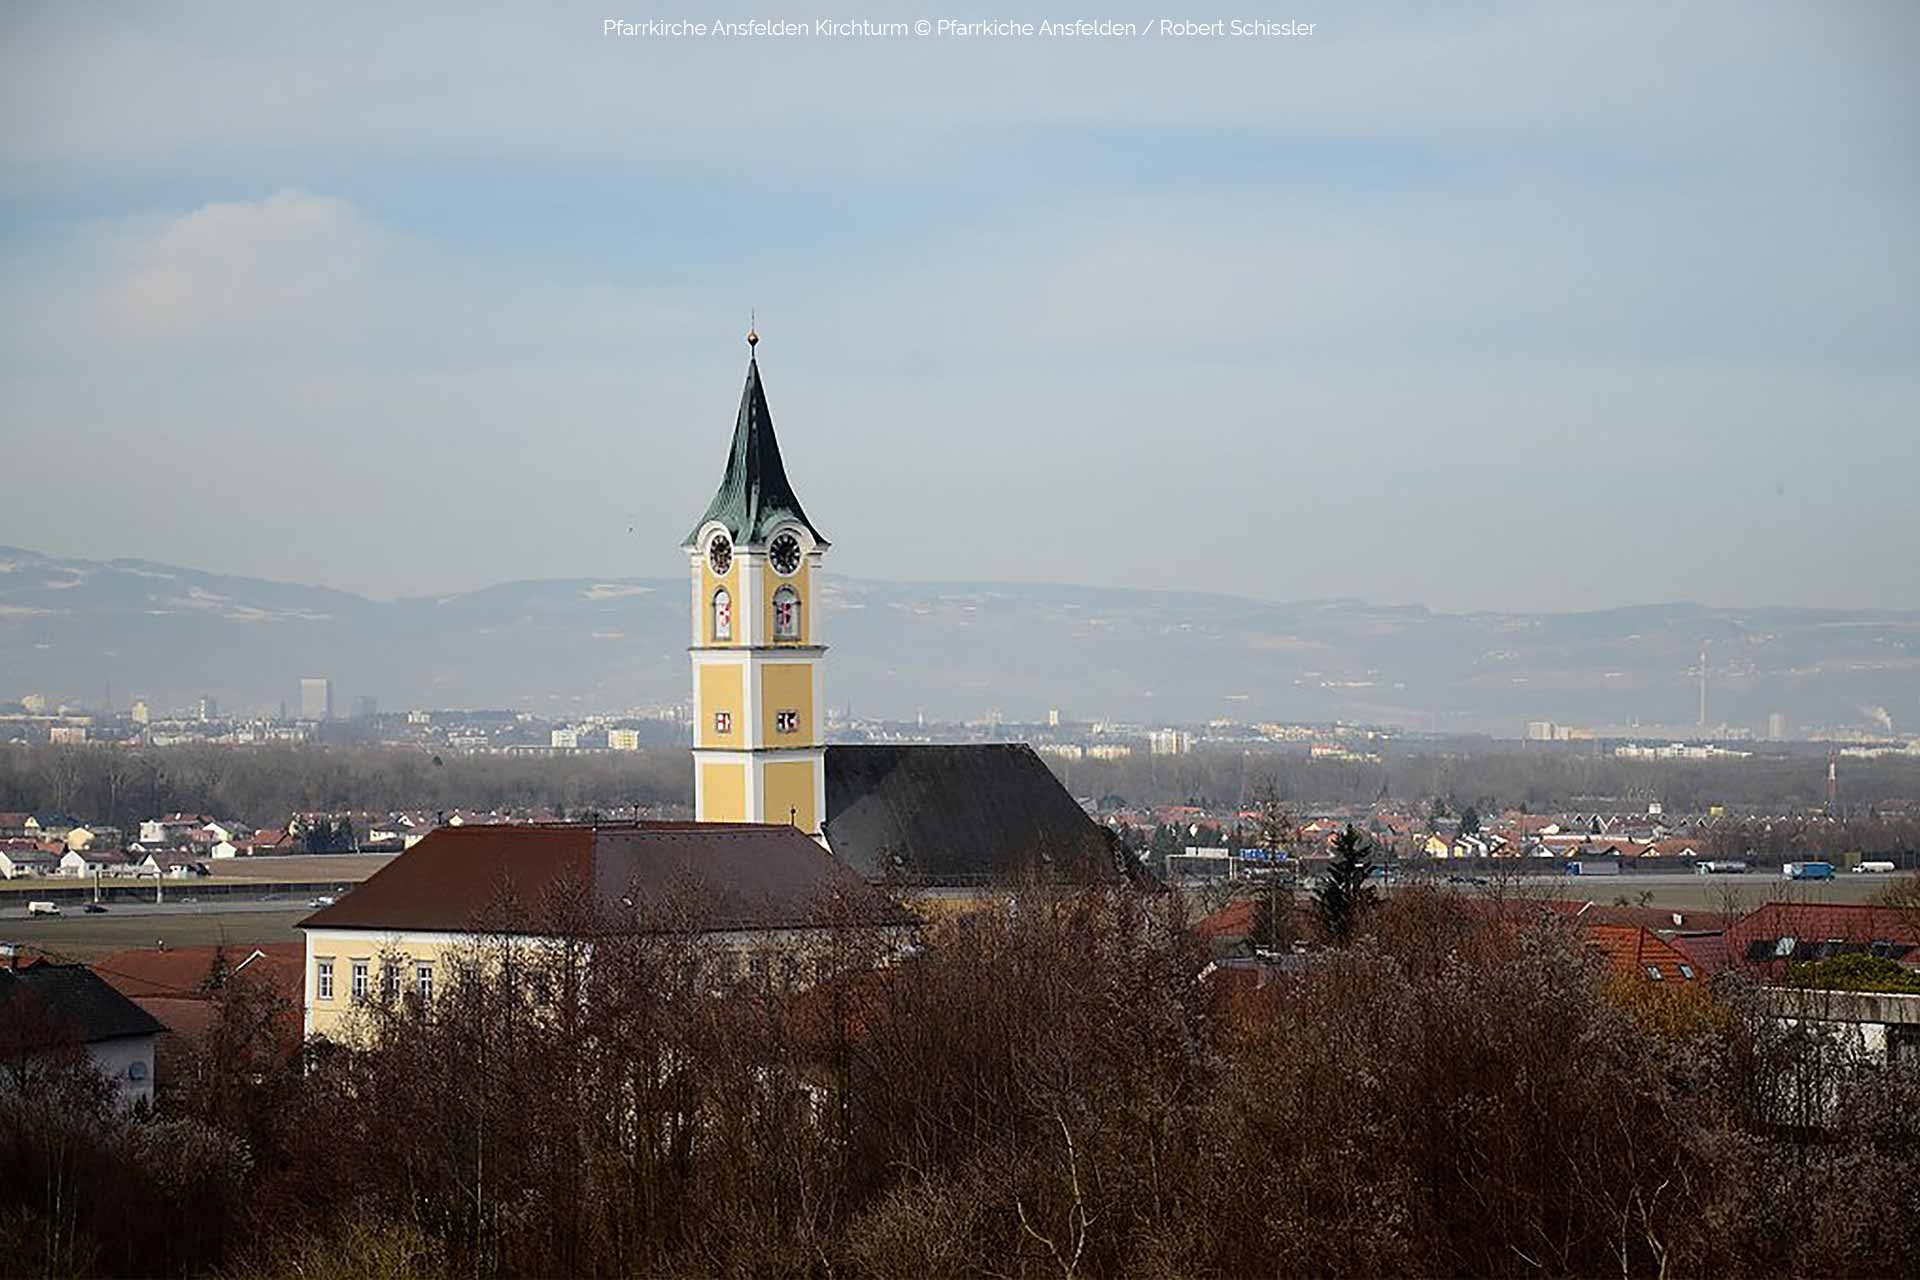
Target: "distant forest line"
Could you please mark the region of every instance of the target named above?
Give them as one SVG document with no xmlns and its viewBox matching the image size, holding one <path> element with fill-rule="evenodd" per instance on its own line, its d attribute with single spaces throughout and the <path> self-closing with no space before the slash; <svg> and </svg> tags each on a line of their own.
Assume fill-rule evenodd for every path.
<svg viewBox="0 0 1920 1280">
<path fill-rule="evenodd" d="M 0 748 L 0 810 L 60 813 L 133 831 L 141 820 L 172 812 L 206 813 L 259 826 L 275 826 L 295 812 L 544 810 L 570 818 L 630 809 L 690 808 L 692 795 L 691 755 L 681 747 L 559 756 L 470 755 L 399 747 L 227 746 L 140 748 L 41 745 Z M 1390 799 L 1417 813 L 1471 807 L 1484 816 L 1519 807 L 1529 812 L 1642 811 L 1655 802 L 1674 816 L 1725 806 L 1729 812 L 1808 813 L 1824 805 L 1826 760 L 1812 757 L 1700 761 L 1631 761 L 1577 754 L 1515 751 L 1411 753 L 1378 761 L 1306 760 L 1297 754 L 1204 750 L 1181 756 L 1138 755 L 1121 761 L 1047 759 L 1070 791 L 1107 809 L 1193 804 L 1216 810 L 1251 807 L 1268 783 L 1294 812 Z M 1843 813 L 1856 818 L 1887 804 L 1920 804 L 1920 759 L 1848 759 L 1841 764 L 1840 800 Z"/>
<path fill-rule="evenodd" d="M 180 747 L 137 749 L 85 746 L 35 746 L 0 750 L 0 810 L 60 813 L 120 827 L 131 839 L 140 821 L 173 812 L 200 813 L 262 827 L 278 826 L 292 813 L 494 810 L 548 810 L 559 816 L 690 805 L 692 789 L 691 756 L 685 751 L 649 751 L 541 757 L 433 753 L 409 748 L 357 747 Z"/>
</svg>

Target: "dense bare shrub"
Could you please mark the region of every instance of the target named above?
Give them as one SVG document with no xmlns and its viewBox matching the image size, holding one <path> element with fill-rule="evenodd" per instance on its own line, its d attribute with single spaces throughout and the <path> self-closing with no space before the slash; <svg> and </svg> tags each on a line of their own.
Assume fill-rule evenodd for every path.
<svg viewBox="0 0 1920 1280">
<path fill-rule="evenodd" d="M 364 1009 L 358 1044 L 320 1047 L 288 1086 L 236 1054 L 209 1053 L 207 1075 L 255 1080 L 248 1106 L 178 1113 L 174 1126 L 96 1114 L 79 1128 L 13 1098 L 0 1111 L 0 1153 L 25 1173 L 0 1183 L 0 1247 L 29 1270 L 178 1272 L 224 1260 L 236 1274 L 1073 1276 L 1315 1274 L 1637 1275 L 1886 1274 L 1904 1270 L 1920 1244 L 1920 1078 L 1773 1017 L 1760 993 L 1740 984 L 1657 996 L 1609 977 L 1566 922 L 1498 910 L 1468 916 L 1445 893 L 1405 890 L 1378 906 L 1351 947 L 1280 967 L 1212 971 L 1175 898 L 1030 889 L 928 927 L 910 954 L 865 922 L 821 914 L 815 946 L 793 963 L 735 969 L 689 930 L 690 902 L 612 919 L 580 898 L 498 905 L 499 921 L 539 919 L 543 940 L 493 933 L 444 964 L 432 1007 L 397 993 Z M 104 1193 L 172 1206 L 185 1194 L 205 1209 L 190 1235 L 181 1213 L 148 1220 L 146 1242 L 88 1210 Z M 211 1167 L 248 1171 L 245 1200 L 204 1179 Z"/>
</svg>

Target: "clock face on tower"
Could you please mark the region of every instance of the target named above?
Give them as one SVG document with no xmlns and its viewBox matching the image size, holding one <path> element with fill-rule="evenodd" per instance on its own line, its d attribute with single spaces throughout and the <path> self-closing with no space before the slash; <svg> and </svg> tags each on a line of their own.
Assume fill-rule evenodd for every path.
<svg viewBox="0 0 1920 1280">
<path fill-rule="evenodd" d="M 772 565 L 781 575 L 791 575 L 798 569 L 802 558 L 802 548 L 795 535 L 784 533 L 774 539 L 770 547 L 769 556 Z"/>
<path fill-rule="evenodd" d="M 725 576 L 730 568 L 732 556 L 732 547 L 728 538 L 723 534 L 715 537 L 709 546 L 708 559 L 713 573 L 717 576 Z"/>
</svg>

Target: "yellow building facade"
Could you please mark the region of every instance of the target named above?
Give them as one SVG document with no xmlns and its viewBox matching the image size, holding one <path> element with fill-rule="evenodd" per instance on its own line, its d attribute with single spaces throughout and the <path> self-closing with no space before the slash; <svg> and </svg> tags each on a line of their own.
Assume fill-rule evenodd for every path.
<svg viewBox="0 0 1920 1280">
<path fill-rule="evenodd" d="M 819 839 L 825 811 L 821 667 L 817 579 L 827 540 L 810 524 L 786 476 L 755 357 L 751 357 L 726 469 L 719 490 L 685 543 L 692 587 L 691 643 L 696 817 L 699 821 L 790 824 Z"/>
</svg>

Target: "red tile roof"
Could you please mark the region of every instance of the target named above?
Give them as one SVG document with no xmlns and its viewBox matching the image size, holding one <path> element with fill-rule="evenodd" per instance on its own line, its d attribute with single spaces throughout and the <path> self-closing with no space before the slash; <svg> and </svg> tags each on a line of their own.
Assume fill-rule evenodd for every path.
<svg viewBox="0 0 1920 1280">
<path fill-rule="evenodd" d="M 1605 956 L 1610 973 L 1653 981 L 1693 981 L 1701 976 L 1691 958 L 1651 931 L 1641 926 L 1602 923 L 1587 924 L 1582 931 L 1582 942 L 1599 950 Z"/>
<path fill-rule="evenodd" d="M 1706 913 L 1675 912 L 1664 908 L 1631 906 L 1603 903 L 1593 900 L 1539 899 L 1541 905 L 1557 914 L 1577 917 L 1584 924 L 1620 924 L 1637 926 L 1659 931 L 1686 927 L 1690 920 L 1704 917 Z"/>
<path fill-rule="evenodd" d="M 1920 920 L 1912 913 L 1888 907 L 1856 904 L 1770 902 L 1757 907 L 1726 930 L 1724 936 L 1730 964 L 1773 972 L 1783 969 L 1788 958 L 1756 955 L 1756 949 L 1769 949 L 1782 938 L 1794 938 L 1797 944 L 1814 944 L 1835 941 L 1851 944 L 1889 942 L 1909 946 L 1920 945 Z"/>
<path fill-rule="evenodd" d="M 205 998 L 204 986 L 212 970 L 219 948 L 211 946 L 162 949 L 150 948 L 119 951 L 89 966 L 107 982 L 129 998 Z M 302 942 L 227 947 L 224 953 L 229 970 L 265 977 L 284 993 L 303 998 L 305 950 Z"/>
<path fill-rule="evenodd" d="M 1731 964 L 1724 933 L 1705 933 L 1700 934 L 1676 934 L 1668 939 L 1673 947 L 1689 958 L 1699 972 L 1708 976 L 1714 975 L 1726 969 Z"/>
<path fill-rule="evenodd" d="M 1217 911 L 1198 921 L 1194 927 L 1201 936 L 1210 939 L 1229 939 L 1245 937 L 1252 932 L 1256 917 L 1257 905 L 1253 900 L 1245 899 L 1229 903 Z"/>
<path fill-rule="evenodd" d="M 681 925 L 704 931 L 801 927 L 817 923 L 829 903 L 840 904 L 868 923 L 910 924 L 913 917 L 794 827 L 784 825 L 655 822 L 647 823 L 522 825 L 486 824 L 440 827 L 334 903 L 302 921 L 300 927 L 461 932 L 474 929 L 512 894 L 514 918 L 487 920 L 490 930 L 540 933 L 537 914 L 553 905 L 547 896 L 587 888 L 601 908 L 641 909 L 671 901 L 692 913 Z"/>
</svg>

